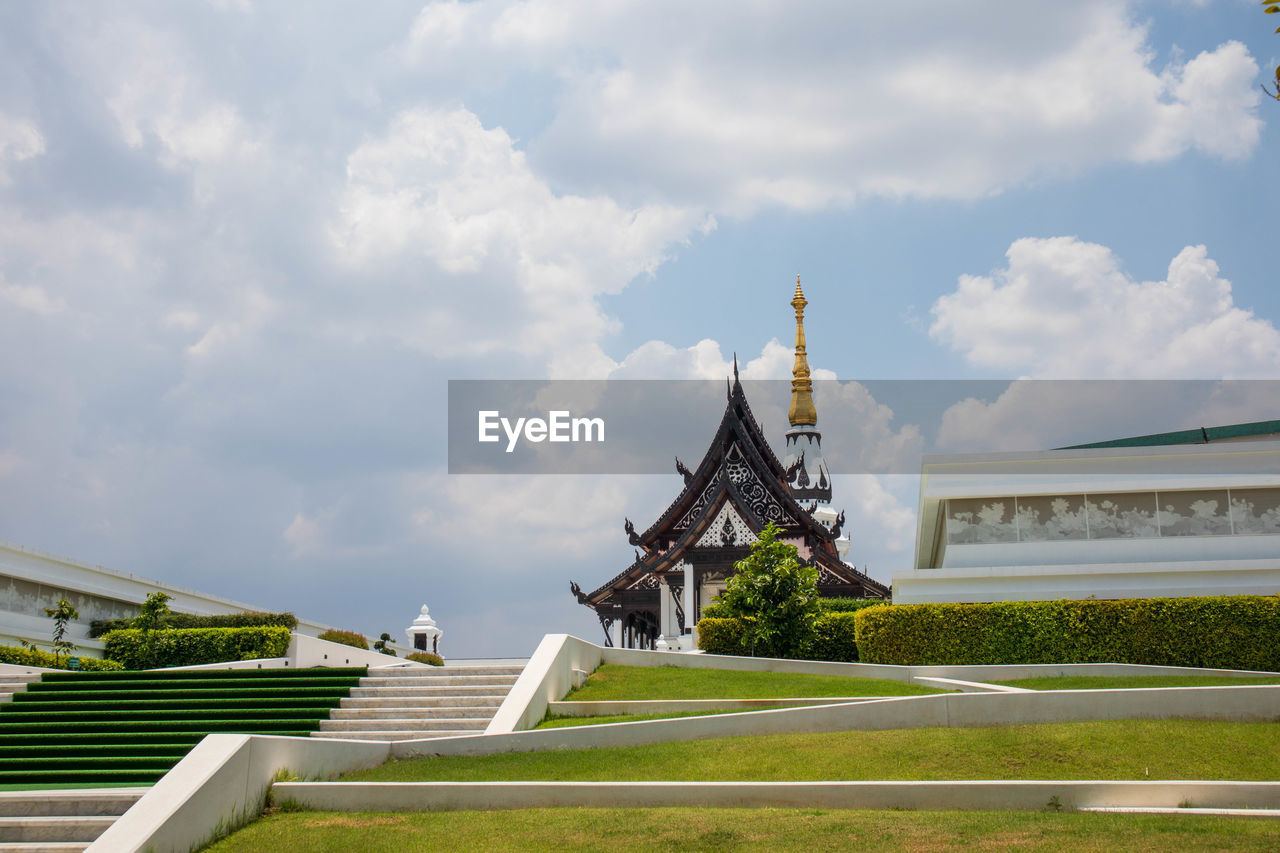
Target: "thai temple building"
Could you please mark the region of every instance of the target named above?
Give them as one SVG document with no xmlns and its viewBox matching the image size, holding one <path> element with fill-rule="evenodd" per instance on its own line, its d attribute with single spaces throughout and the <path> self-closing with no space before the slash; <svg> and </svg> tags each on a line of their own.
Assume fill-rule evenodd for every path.
<svg viewBox="0 0 1280 853">
<path fill-rule="evenodd" d="M 577 583 L 569 584 L 578 601 L 597 613 L 609 647 L 693 650 L 696 646 L 696 625 L 702 608 L 722 592 L 736 562 L 747 557 L 759 531 L 772 521 L 783 530 L 782 540 L 797 547 L 800 559 L 819 568 L 819 591 L 824 597 L 889 598 L 889 589 L 843 561 L 851 542 L 842 532 L 845 516 L 831 508 L 831 478 L 823 455 L 808 363 L 803 323 L 806 302 L 798 277 L 794 298 L 796 344 L 788 429 L 785 435 L 785 460 L 779 461 L 752 413 L 739 380 L 736 356 L 723 418 L 700 464 L 692 471 L 676 459 L 676 471 L 684 478 L 683 488 L 665 512 L 642 533 L 627 519 L 623 527 L 637 554 L 632 564 L 592 592 L 584 594 Z"/>
</svg>

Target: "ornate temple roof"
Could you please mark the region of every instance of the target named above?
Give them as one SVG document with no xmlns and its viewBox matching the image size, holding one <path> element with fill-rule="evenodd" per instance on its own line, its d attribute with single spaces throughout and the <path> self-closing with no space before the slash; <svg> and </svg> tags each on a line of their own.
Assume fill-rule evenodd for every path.
<svg viewBox="0 0 1280 853">
<path fill-rule="evenodd" d="M 676 498 L 651 526 L 640 534 L 628 519 L 623 526 L 632 545 L 637 548 L 635 562 L 597 589 L 585 594 L 574 584 L 570 586 L 580 603 L 594 607 L 607 604 L 615 592 L 637 588 L 676 568 L 687 557 L 696 563 L 707 558 L 714 550 L 722 558 L 742 559 L 748 553 L 750 541 L 771 521 L 783 530 L 783 539 L 802 540 L 810 560 L 820 568 L 821 585 L 859 587 L 872 594 L 888 595 L 888 589 L 840 560 L 835 544 L 840 525 L 830 530 L 811 515 L 817 505 L 801 506 L 787 486 L 789 474 L 770 447 L 752 413 L 740 381 L 735 357 L 733 378 L 729 386 L 725 411 L 716 433 L 698 467 L 691 471 L 676 459 L 677 470 L 684 478 L 684 486 Z"/>
</svg>

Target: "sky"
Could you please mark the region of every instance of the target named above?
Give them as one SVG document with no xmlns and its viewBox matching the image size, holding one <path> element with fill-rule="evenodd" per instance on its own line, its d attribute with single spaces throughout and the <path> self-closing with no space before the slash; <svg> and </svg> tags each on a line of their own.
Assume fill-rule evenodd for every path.
<svg viewBox="0 0 1280 853">
<path fill-rule="evenodd" d="M 593 614 L 568 595 L 570 578 L 592 589 L 631 562 L 622 517 L 646 527 L 679 491 L 674 469 L 647 476 L 448 475 L 446 465 L 448 379 L 723 379 L 736 352 L 749 379 L 786 378 L 790 368 L 794 276 L 804 279 L 810 364 L 821 379 L 1280 379 L 1280 309 L 1275 240 L 1280 108 L 1259 90 L 1280 60 L 1280 38 L 1252 0 L 1136 2 L 601 2 L 135 3 L 0 5 L 0 539 L 349 628 L 399 637 L 425 602 L 441 626 L 446 657 L 527 655 L 546 631 L 601 638 Z M 882 581 L 911 564 L 917 481 L 907 474 L 837 478 L 835 504 L 847 508 L 855 563 Z M 825 407 L 896 452 L 920 429 L 852 383 Z M 1198 426 L 1195 412 L 1172 412 L 1167 430 Z M 1021 416 L 1049 417 L 1043 401 L 1022 401 Z M 786 423 L 772 410 L 764 428 L 780 434 Z"/>
</svg>

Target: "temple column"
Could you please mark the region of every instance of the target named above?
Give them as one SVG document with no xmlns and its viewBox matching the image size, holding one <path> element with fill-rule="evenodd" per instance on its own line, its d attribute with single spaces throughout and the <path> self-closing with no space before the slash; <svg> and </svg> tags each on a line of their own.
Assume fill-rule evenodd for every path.
<svg viewBox="0 0 1280 853">
<path fill-rule="evenodd" d="M 681 648 L 688 650 L 697 649 L 697 637 L 695 604 L 695 582 L 693 566 L 687 559 L 683 564 L 684 576 L 684 584 L 682 592 L 685 617 L 685 634 L 681 638 Z"/>
<path fill-rule="evenodd" d="M 679 648 L 679 641 L 676 628 L 675 609 L 672 602 L 670 589 L 665 579 L 660 579 L 658 588 L 659 598 L 658 628 L 659 634 L 655 641 L 655 649 L 663 651 L 668 650 L 675 650 Z"/>
</svg>

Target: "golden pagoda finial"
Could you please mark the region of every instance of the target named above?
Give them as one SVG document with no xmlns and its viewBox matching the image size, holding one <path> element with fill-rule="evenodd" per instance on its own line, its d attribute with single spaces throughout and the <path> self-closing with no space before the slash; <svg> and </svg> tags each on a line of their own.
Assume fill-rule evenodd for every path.
<svg viewBox="0 0 1280 853">
<path fill-rule="evenodd" d="M 792 426 L 806 425 L 815 426 L 817 422 L 816 409 L 813 402 L 810 370 L 807 362 L 806 345 L 803 323 L 804 310 L 807 303 L 800 284 L 800 277 L 798 274 L 795 294 L 791 304 L 795 311 L 796 325 L 795 360 L 793 369 L 792 396 L 789 411 L 789 421 Z"/>
</svg>

